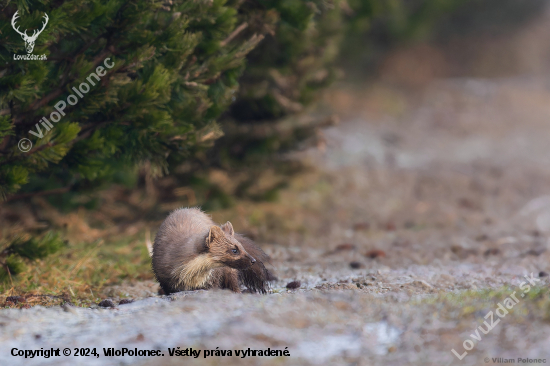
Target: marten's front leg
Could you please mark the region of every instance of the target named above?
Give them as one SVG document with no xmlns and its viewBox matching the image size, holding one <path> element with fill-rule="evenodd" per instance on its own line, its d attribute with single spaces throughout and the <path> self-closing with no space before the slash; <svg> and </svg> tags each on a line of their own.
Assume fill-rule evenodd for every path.
<svg viewBox="0 0 550 366">
<path fill-rule="evenodd" d="M 229 289 L 234 292 L 240 293 L 241 292 L 239 284 L 238 274 L 238 270 L 226 267 L 221 267 L 223 268 L 218 268 L 214 270 L 213 276 L 216 280 L 218 287 L 222 289 Z"/>
</svg>

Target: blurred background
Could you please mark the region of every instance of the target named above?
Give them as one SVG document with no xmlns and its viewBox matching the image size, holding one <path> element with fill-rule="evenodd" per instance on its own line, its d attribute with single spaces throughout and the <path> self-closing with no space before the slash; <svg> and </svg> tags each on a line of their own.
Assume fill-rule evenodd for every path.
<svg viewBox="0 0 550 366">
<path fill-rule="evenodd" d="M 1 2 L 0 91 L 0 302 L 15 308 L 68 303 L 92 307 L 104 299 L 139 299 L 159 295 L 146 246 L 167 214 L 178 207 L 200 206 L 218 222 L 231 221 L 236 230 L 256 240 L 270 256 L 278 280 L 273 285 L 274 293 L 286 293 L 288 282 L 318 301 L 318 314 L 300 297 L 295 305 L 309 315 L 292 310 L 292 299 L 282 305 L 278 319 L 290 319 L 270 334 L 275 339 L 287 327 L 296 352 L 306 358 L 314 346 L 299 342 L 313 335 L 315 326 L 344 335 L 342 339 L 318 341 L 337 351 L 322 353 L 316 362 L 327 362 L 333 357 L 361 357 L 372 354 L 399 362 L 414 354 L 418 363 L 438 362 L 462 343 L 464 336 L 487 311 L 529 272 L 545 282 L 550 271 L 548 241 L 550 230 L 550 156 L 548 150 L 550 135 L 550 8 L 547 0 L 269 0 L 195 0 L 151 4 L 137 0 L 132 8 L 123 1 L 50 4 L 21 1 Z M 519 324 L 515 334 L 501 333 L 479 346 L 479 353 L 498 350 L 517 356 L 523 346 L 535 356 L 544 355 L 550 305 L 547 291 L 538 289 L 524 308 L 531 322 L 517 315 L 509 322 Z M 16 145 L 52 107 L 109 55 L 117 64 L 43 139 L 31 138 L 33 149 L 25 154 Z M 51 19 L 36 43 L 34 54 L 47 54 L 48 62 L 14 60 L 12 54 L 24 54 L 22 38 L 11 29 L 11 18 L 18 9 L 22 28 L 39 28 L 44 11 Z M 226 325 L 216 340 L 272 343 Z M 358 330 L 363 336 L 346 335 L 358 313 L 357 324 L 375 324 Z M 417 304 L 415 300 L 431 294 L 437 301 Z M 456 297 L 443 297 L 451 291 L 464 291 Z M 271 317 L 260 310 L 257 320 Z M 417 339 L 413 335 L 420 330 L 427 336 Z M 413 311 L 402 303 L 419 305 Z M 327 295 L 306 291 L 327 290 Z"/>
</svg>

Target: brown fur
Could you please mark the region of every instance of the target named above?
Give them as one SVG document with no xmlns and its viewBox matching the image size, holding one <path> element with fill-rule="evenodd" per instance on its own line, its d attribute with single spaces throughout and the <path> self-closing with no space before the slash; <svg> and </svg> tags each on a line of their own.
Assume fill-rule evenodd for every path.
<svg viewBox="0 0 550 366">
<path fill-rule="evenodd" d="M 177 209 L 170 214 L 160 227 L 153 246 L 152 264 L 155 275 L 165 293 L 169 294 L 177 291 L 216 288 L 226 288 L 239 293 L 241 284 L 245 285 L 250 291 L 266 293 L 267 282 L 276 278 L 265 268 L 264 262 L 268 261 L 268 256 L 250 240 L 234 232 L 233 225 L 229 222 L 219 227 L 205 213 L 196 208 Z"/>
</svg>

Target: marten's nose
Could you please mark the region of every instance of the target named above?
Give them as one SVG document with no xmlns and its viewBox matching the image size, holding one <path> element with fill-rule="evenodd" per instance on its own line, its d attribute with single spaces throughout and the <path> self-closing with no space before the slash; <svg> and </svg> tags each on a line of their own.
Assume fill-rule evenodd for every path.
<svg viewBox="0 0 550 366">
<path fill-rule="evenodd" d="M 251 262 L 253 265 L 256 261 L 253 257 L 250 257 Z"/>
</svg>

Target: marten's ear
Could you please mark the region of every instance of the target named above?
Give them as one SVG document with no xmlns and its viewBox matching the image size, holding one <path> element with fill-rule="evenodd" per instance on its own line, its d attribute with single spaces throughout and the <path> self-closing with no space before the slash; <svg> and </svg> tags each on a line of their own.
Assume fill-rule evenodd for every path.
<svg viewBox="0 0 550 366">
<path fill-rule="evenodd" d="M 206 242 L 206 246 L 209 247 L 209 244 L 217 239 L 224 237 L 224 234 L 221 228 L 217 226 L 211 226 Z"/>
<path fill-rule="evenodd" d="M 234 230 L 232 225 L 229 221 L 227 222 L 221 226 L 221 229 L 227 234 L 231 236 L 235 235 L 234 234 Z"/>
</svg>

